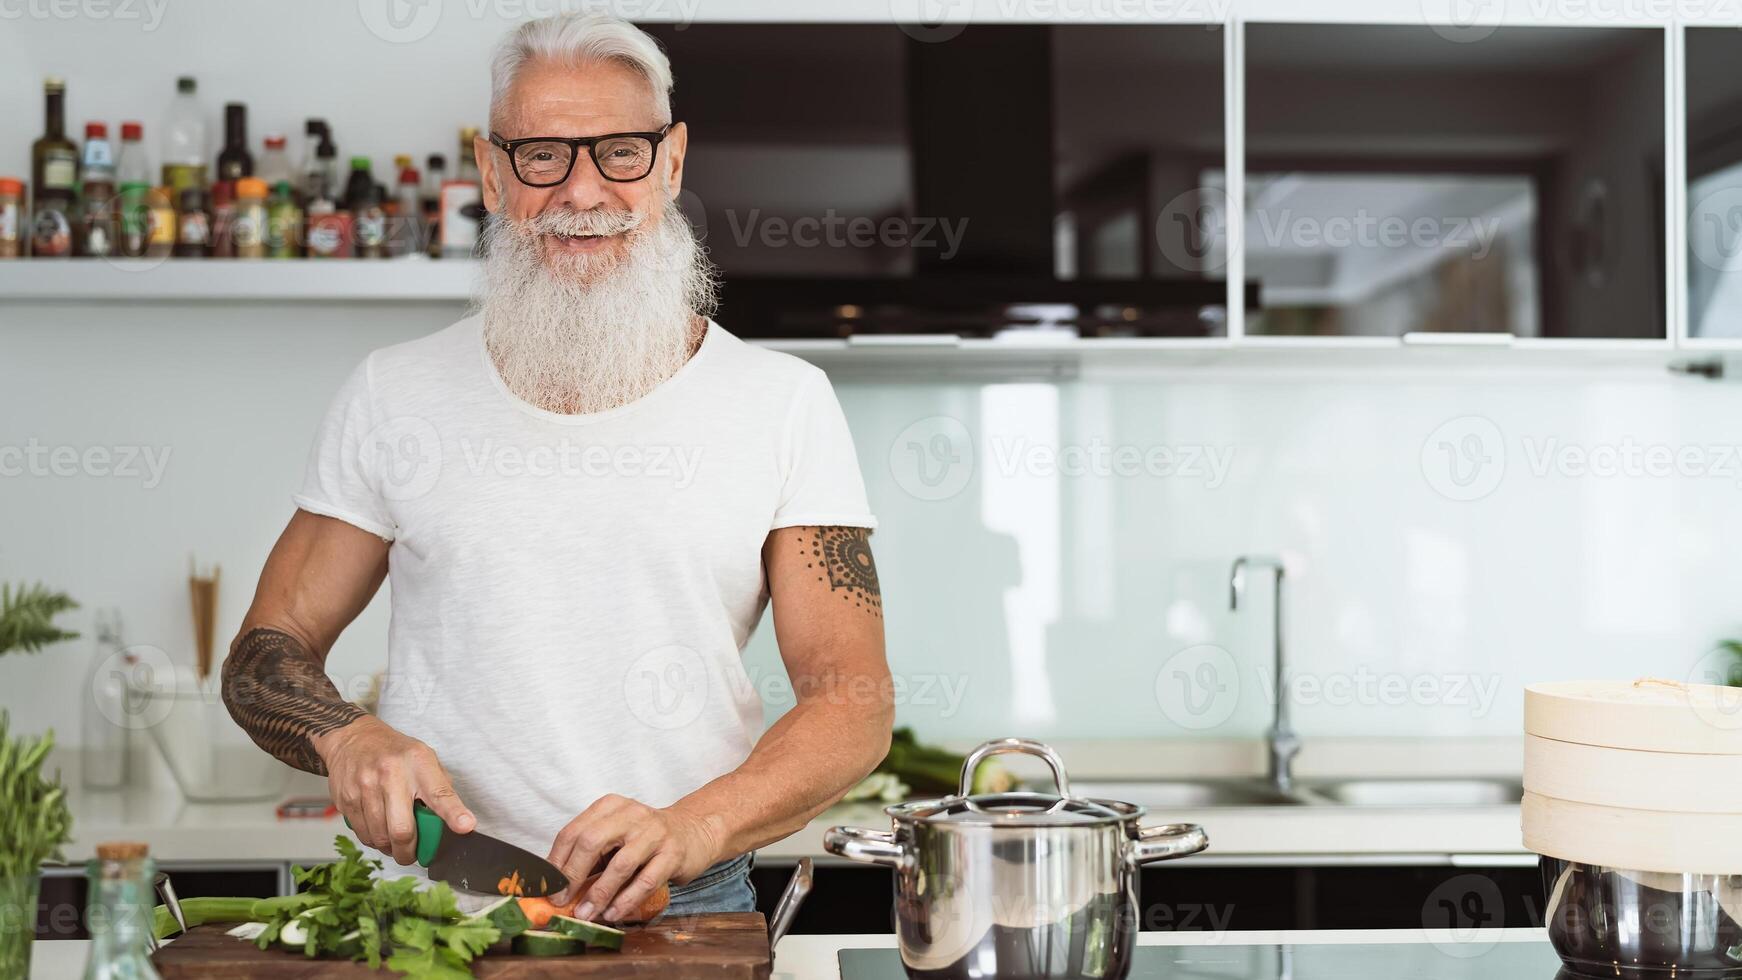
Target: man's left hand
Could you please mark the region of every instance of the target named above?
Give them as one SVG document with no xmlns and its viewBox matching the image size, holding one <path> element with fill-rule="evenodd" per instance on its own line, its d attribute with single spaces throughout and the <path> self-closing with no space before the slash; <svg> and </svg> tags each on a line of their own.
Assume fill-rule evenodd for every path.
<svg viewBox="0 0 1742 980">
<path fill-rule="evenodd" d="M 554 842 L 548 859 L 568 877 L 571 885 L 552 900 L 562 905 L 575 898 L 603 855 L 611 855 L 601 875 L 587 888 L 575 917 L 590 920 L 603 909 L 602 919 L 613 922 L 625 918 L 661 884 L 692 880 L 721 857 L 715 833 L 704 819 L 671 808 L 659 809 L 615 794 L 603 796 L 565 826 Z"/>
</svg>

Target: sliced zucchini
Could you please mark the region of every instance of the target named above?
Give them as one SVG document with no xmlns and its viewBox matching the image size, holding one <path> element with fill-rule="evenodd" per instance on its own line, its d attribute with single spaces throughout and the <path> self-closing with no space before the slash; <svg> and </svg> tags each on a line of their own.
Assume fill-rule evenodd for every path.
<svg viewBox="0 0 1742 980">
<path fill-rule="evenodd" d="M 539 930 L 526 930 L 515 936 L 511 943 L 511 951 L 516 954 L 544 957 L 575 955 L 585 952 L 586 946 L 581 940 L 558 933 Z"/>
<path fill-rule="evenodd" d="M 294 919 L 285 923 L 279 934 L 279 941 L 282 945 L 301 951 L 304 947 L 308 937 L 307 927 L 298 919 Z"/>
<path fill-rule="evenodd" d="M 501 898 L 469 917 L 468 921 L 484 921 L 495 927 L 504 939 L 517 936 L 531 928 L 531 923 L 515 897 L 510 896 Z"/>
<path fill-rule="evenodd" d="M 553 916 L 547 930 L 580 940 L 589 948 L 600 948 L 620 951 L 626 935 L 624 931 L 600 924 L 557 914 Z"/>
</svg>

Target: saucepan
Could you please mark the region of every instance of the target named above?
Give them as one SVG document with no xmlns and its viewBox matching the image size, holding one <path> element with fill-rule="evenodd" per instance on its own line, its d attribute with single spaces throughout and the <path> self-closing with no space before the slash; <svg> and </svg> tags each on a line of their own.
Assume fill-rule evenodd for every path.
<svg viewBox="0 0 1742 980">
<path fill-rule="evenodd" d="M 1203 851 L 1209 842 L 1197 824 L 1140 827 L 1146 809 L 1126 802 L 1074 797 L 1061 759 L 1048 745 L 1030 739 L 1010 738 L 983 743 L 965 759 L 958 795 L 888 807 L 892 831 L 837 826 L 826 832 L 824 846 L 833 855 L 893 869 L 896 931 L 902 960 L 909 977 L 936 980 L 997 977 L 1024 980 L 1126 977 L 1138 929 L 1138 867 Z M 1058 793 L 1013 792 L 970 795 L 971 779 L 981 761 L 1004 752 L 1040 757 L 1052 771 Z"/>
</svg>

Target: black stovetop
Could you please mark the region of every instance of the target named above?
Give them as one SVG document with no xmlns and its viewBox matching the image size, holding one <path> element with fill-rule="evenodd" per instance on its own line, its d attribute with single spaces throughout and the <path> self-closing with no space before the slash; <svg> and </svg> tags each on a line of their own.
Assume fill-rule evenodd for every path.
<svg viewBox="0 0 1742 980">
<path fill-rule="evenodd" d="M 1483 942 L 1455 943 L 1169 946 L 1139 946 L 1135 951 L 1129 980 L 1389 980 L 1554 980 L 1562 963 L 1546 941 L 1487 944 Z M 842 980 L 906 980 L 896 949 L 841 949 L 839 958 Z"/>
</svg>

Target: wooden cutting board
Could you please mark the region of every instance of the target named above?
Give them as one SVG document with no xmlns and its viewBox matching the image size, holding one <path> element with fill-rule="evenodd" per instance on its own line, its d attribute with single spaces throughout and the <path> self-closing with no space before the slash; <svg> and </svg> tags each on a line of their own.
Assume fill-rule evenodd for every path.
<svg viewBox="0 0 1742 980">
<path fill-rule="evenodd" d="M 681 980 L 724 978 L 731 980 L 766 980 L 770 975 L 770 957 L 765 920 L 759 912 L 674 917 L 631 929 L 620 952 L 593 952 L 567 957 L 533 957 L 493 951 L 472 962 L 475 977 L 529 980 L 598 977 L 657 977 Z M 251 943 L 225 935 L 228 925 L 197 926 L 161 949 L 151 960 L 164 980 L 299 980 L 303 978 L 392 978 L 394 973 L 370 971 L 366 964 L 305 958 L 295 953 L 258 949 Z"/>
</svg>

